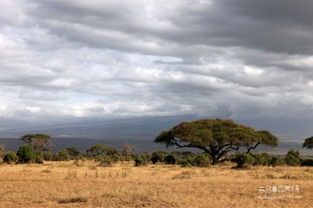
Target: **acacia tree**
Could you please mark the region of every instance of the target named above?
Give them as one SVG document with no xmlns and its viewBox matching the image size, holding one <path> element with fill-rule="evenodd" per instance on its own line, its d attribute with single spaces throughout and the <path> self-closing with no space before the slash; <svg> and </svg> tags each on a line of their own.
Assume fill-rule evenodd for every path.
<svg viewBox="0 0 313 208">
<path fill-rule="evenodd" d="M 153 142 L 162 143 L 167 146 L 176 146 L 179 148 L 197 148 L 211 155 L 212 165 L 225 160 L 227 154 L 231 151 L 236 151 L 240 149 L 240 147 L 246 147 L 248 152 L 255 148 L 261 144 L 273 146 L 277 145 L 279 139 L 267 131 L 257 131 L 250 127 L 238 124 L 231 120 L 213 119 L 203 119 L 190 122 L 184 122 L 176 126 L 169 130 L 161 132 Z"/>
<path fill-rule="evenodd" d="M 247 149 L 246 153 L 250 153 L 251 151 L 251 150 L 255 149 L 261 144 L 266 145 L 272 147 L 274 147 L 278 145 L 278 141 L 277 137 L 272 134 L 268 131 L 264 130 L 259 130 L 261 131 L 257 131 L 258 136 L 259 136 L 258 138 L 254 138 L 254 141 L 247 142 L 245 145 L 246 149 Z"/>
<path fill-rule="evenodd" d="M 303 148 L 312 149 L 313 149 L 313 136 L 311 137 L 310 137 L 306 139 L 305 140 L 303 144 Z"/>
<path fill-rule="evenodd" d="M 91 156 L 95 157 L 95 156 L 104 154 L 107 155 L 113 155 L 117 153 L 117 152 L 118 151 L 113 148 L 100 144 L 97 144 L 93 146 L 86 150 L 86 153 Z"/>
<path fill-rule="evenodd" d="M 21 139 L 23 141 L 28 145 L 30 145 L 35 151 L 40 152 L 49 150 L 49 146 L 51 145 L 50 141 L 50 137 L 49 135 L 41 134 L 26 134 L 28 135 L 24 135 Z"/>
</svg>

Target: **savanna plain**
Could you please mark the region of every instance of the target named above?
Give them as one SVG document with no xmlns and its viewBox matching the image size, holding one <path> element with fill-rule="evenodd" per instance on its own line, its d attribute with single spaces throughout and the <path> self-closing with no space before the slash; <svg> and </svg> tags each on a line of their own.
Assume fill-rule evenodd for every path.
<svg viewBox="0 0 313 208">
<path fill-rule="evenodd" d="M 129 207 L 157 207 L 216 208 L 290 208 L 308 208 L 313 207 L 313 167 L 252 167 L 248 169 L 232 169 L 232 164 L 202 168 L 197 167 L 187 168 L 170 165 L 152 165 L 136 167 L 131 163 L 121 163 L 115 164 L 111 167 L 101 167 L 90 161 L 70 161 L 66 162 L 47 162 L 40 164 L 0 165 L 0 208 L 5 208 L 78 207 L 114 208 Z M 281 186 L 298 187 L 297 191 L 267 193 L 261 188 Z"/>
</svg>

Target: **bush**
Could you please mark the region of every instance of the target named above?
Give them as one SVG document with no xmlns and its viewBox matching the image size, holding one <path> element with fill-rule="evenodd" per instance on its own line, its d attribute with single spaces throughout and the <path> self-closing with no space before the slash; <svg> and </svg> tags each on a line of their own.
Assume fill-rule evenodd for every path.
<svg viewBox="0 0 313 208">
<path fill-rule="evenodd" d="M 194 158 L 193 165 L 196 166 L 201 167 L 205 167 L 210 166 L 211 162 L 210 157 L 203 154 L 199 154 Z"/>
<path fill-rule="evenodd" d="M 110 155 L 105 155 L 108 156 L 110 159 L 111 157 L 112 162 L 123 161 L 124 157 L 128 155 L 123 155 L 122 153 L 118 152 L 117 153 Z"/>
<path fill-rule="evenodd" d="M 167 155 L 167 153 L 160 151 L 156 152 L 153 152 L 151 158 L 152 163 L 154 164 L 158 162 L 164 162 L 164 160 Z"/>
<path fill-rule="evenodd" d="M 278 156 L 272 156 L 270 163 L 270 165 L 275 167 L 276 166 L 284 165 L 285 163 L 284 159 L 282 157 Z"/>
<path fill-rule="evenodd" d="M 86 150 L 87 155 L 94 157 L 98 155 L 106 154 L 107 155 L 113 155 L 117 153 L 117 152 L 118 151 L 113 148 L 106 146 L 102 144 L 97 144 L 91 147 Z"/>
<path fill-rule="evenodd" d="M 136 156 L 134 160 L 135 162 L 135 166 L 143 166 L 148 164 L 148 161 L 144 155 L 139 155 L 137 156 Z"/>
<path fill-rule="evenodd" d="M 204 165 L 205 164 L 200 165 L 205 161 L 203 160 L 209 160 L 209 164 L 210 163 L 210 159 L 208 155 L 204 154 L 196 154 L 189 152 L 185 152 L 181 153 L 176 153 L 178 154 L 177 161 L 176 163 L 183 167 L 200 166 Z M 206 159 L 203 157 L 207 157 Z M 206 163 L 207 161 L 205 162 Z"/>
<path fill-rule="evenodd" d="M 53 153 L 49 152 L 45 152 L 44 154 L 43 152 L 43 159 L 46 161 L 52 161 L 53 159 Z"/>
<path fill-rule="evenodd" d="M 255 159 L 251 154 L 241 153 L 236 155 L 235 156 L 235 161 L 237 164 L 236 168 L 246 168 L 250 165 L 253 165 L 255 161 Z"/>
<path fill-rule="evenodd" d="M 71 157 L 74 158 L 79 157 L 81 154 L 79 150 L 78 150 L 74 147 L 70 147 L 63 149 L 66 150 Z"/>
<path fill-rule="evenodd" d="M 194 162 L 187 159 L 179 159 L 176 161 L 178 162 L 176 163 L 182 167 L 189 167 L 193 166 L 193 163 L 191 162 Z"/>
<path fill-rule="evenodd" d="M 36 155 L 35 160 L 34 162 L 39 164 L 43 164 L 44 163 L 44 159 L 43 159 L 42 155 Z"/>
<path fill-rule="evenodd" d="M 112 158 L 107 155 L 99 155 L 95 156 L 95 161 L 99 162 L 103 165 L 111 165 L 112 161 L 113 161 Z"/>
<path fill-rule="evenodd" d="M 32 147 L 27 145 L 26 145 L 19 147 L 19 148 L 17 152 L 18 160 L 21 163 L 29 163 L 34 161 L 36 156 L 36 155 Z"/>
<path fill-rule="evenodd" d="M 98 162 L 100 162 L 99 166 L 103 166 L 107 167 L 112 165 L 112 160 L 113 162 L 112 158 L 106 155 L 99 155 L 95 157 L 95 160 Z"/>
<path fill-rule="evenodd" d="M 306 159 L 304 160 L 301 161 L 301 166 L 313 166 L 313 159 Z"/>
<path fill-rule="evenodd" d="M 119 158 L 119 159 L 121 162 L 126 161 L 132 161 L 133 159 L 133 155 L 131 154 L 122 154 Z"/>
<path fill-rule="evenodd" d="M 269 154 L 265 153 L 260 153 L 262 154 L 255 154 L 251 156 L 253 156 L 255 160 L 253 164 L 254 165 L 264 165 L 262 166 L 270 165 L 271 161 L 271 156 Z"/>
<path fill-rule="evenodd" d="M 54 155 L 54 160 L 59 161 L 67 161 L 71 159 L 71 156 L 66 149 L 64 149 L 58 152 L 58 153 Z"/>
<path fill-rule="evenodd" d="M 169 155 L 164 158 L 164 162 L 167 164 L 176 164 L 176 157 L 173 155 Z"/>
<path fill-rule="evenodd" d="M 4 155 L 3 162 L 10 164 L 13 164 L 17 162 L 18 161 L 18 157 L 15 152 L 8 152 Z"/>
<path fill-rule="evenodd" d="M 299 151 L 295 150 L 289 150 L 285 158 L 286 164 L 292 166 L 299 166 L 301 164 L 300 155 Z"/>
</svg>

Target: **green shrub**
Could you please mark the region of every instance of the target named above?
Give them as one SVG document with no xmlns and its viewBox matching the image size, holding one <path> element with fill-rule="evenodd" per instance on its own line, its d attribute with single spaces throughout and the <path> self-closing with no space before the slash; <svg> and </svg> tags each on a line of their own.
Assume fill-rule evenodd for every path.
<svg viewBox="0 0 313 208">
<path fill-rule="evenodd" d="M 62 149 L 64 150 L 60 150 L 57 154 L 54 155 L 54 160 L 59 161 L 66 161 L 71 160 L 71 156 L 66 149 Z"/>
<path fill-rule="evenodd" d="M 159 151 L 157 152 L 153 152 L 151 158 L 152 163 L 154 164 L 158 162 L 164 162 L 164 160 L 167 155 L 167 153 L 165 152 Z"/>
<path fill-rule="evenodd" d="M 235 161 L 237 164 L 236 168 L 246 168 L 250 165 L 253 165 L 255 161 L 255 158 L 250 154 L 240 153 L 235 155 Z"/>
<path fill-rule="evenodd" d="M 98 155 L 94 157 L 95 161 L 99 162 L 106 161 L 112 162 L 114 160 L 109 156 L 104 154 L 102 155 Z"/>
<path fill-rule="evenodd" d="M 284 159 L 282 157 L 278 156 L 272 156 L 270 163 L 270 165 L 275 167 L 276 166 L 284 165 L 285 163 Z"/>
<path fill-rule="evenodd" d="M 304 160 L 301 161 L 301 166 L 313 166 L 313 159 L 306 159 Z"/>
<path fill-rule="evenodd" d="M 133 155 L 131 154 L 122 154 L 119 158 L 119 160 L 123 162 L 124 161 L 132 161 L 133 159 Z"/>
<path fill-rule="evenodd" d="M 255 160 L 253 164 L 254 165 L 261 165 L 265 166 L 270 164 L 271 160 L 271 156 L 269 154 L 265 153 L 260 153 L 262 154 L 255 154 L 251 155 L 253 156 Z"/>
<path fill-rule="evenodd" d="M 286 164 L 292 166 L 299 166 L 301 164 L 301 160 L 299 151 L 292 149 L 293 150 L 289 150 L 285 158 Z"/>
<path fill-rule="evenodd" d="M 19 148 L 17 152 L 18 160 L 21 163 L 29 163 L 34 161 L 36 156 L 36 155 L 32 147 L 27 145 L 26 145 L 19 147 Z"/>
<path fill-rule="evenodd" d="M 8 152 L 4 155 L 3 162 L 10 164 L 13 164 L 17 162 L 18 161 L 18 157 L 15 152 Z"/>
<path fill-rule="evenodd" d="M 206 155 L 202 154 L 198 154 L 194 159 L 193 161 L 193 165 L 196 166 L 201 167 L 205 167 L 210 166 L 211 162 L 210 157 Z"/>
<path fill-rule="evenodd" d="M 104 154 L 109 155 L 113 155 L 117 153 L 117 152 L 118 151 L 113 148 L 106 146 L 102 144 L 97 144 L 91 147 L 86 150 L 87 155 L 94 157 L 98 155 L 102 155 Z"/>
<path fill-rule="evenodd" d="M 167 155 L 164 159 L 164 162 L 167 164 L 176 164 L 176 157 L 174 155 L 170 154 L 171 155 Z"/>
<path fill-rule="evenodd" d="M 63 149 L 66 150 L 71 157 L 73 159 L 80 156 L 81 154 L 79 150 L 78 150 L 74 147 L 70 147 Z"/>
<path fill-rule="evenodd" d="M 105 167 L 110 166 L 112 165 L 112 160 L 113 162 L 112 158 L 107 155 L 99 155 L 95 157 L 95 159 L 98 163 L 99 162 L 101 163 L 98 165 L 103 166 L 107 166 Z"/>
<path fill-rule="evenodd" d="M 35 157 L 35 161 L 34 162 L 39 164 L 43 164 L 44 162 L 43 156 L 41 155 L 36 155 Z"/>
<path fill-rule="evenodd" d="M 112 162 L 123 161 L 123 159 L 127 156 L 129 155 L 124 155 L 120 152 L 115 152 L 117 153 L 110 155 L 106 155 L 111 158 Z"/>
<path fill-rule="evenodd" d="M 182 158 L 184 159 L 179 159 L 177 160 L 177 164 L 181 166 L 182 167 L 189 167 L 193 166 L 193 161 L 191 161 L 187 159 L 186 159 Z"/>
<path fill-rule="evenodd" d="M 144 155 L 137 155 L 134 160 L 135 162 L 135 166 L 143 166 L 148 164 L 148 161 Z"/>
<path fill-rule="evenodd" d="M 44 154 L 43 152 L 43 159 L 46 161 L 52 161 L 53 159 L 53 153 L 49 152 L 45 152 Z"/>
</svg>

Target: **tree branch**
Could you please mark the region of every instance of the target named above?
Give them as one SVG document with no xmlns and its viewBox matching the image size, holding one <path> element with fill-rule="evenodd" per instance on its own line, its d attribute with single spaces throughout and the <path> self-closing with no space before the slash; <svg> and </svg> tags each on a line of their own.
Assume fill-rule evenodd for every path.
<svg viewBox="0 0 313 208">
<path fill-rule="evenodd" d="M 247 147 L 247 153 L 246 151 L 247 154 L 250 153 L 251 150 L 257 148 L 259 144 L 260 146 L 261 142 L 257 142 L 254 146 L 250 146 L 246 145 Z"/>
</svg>

